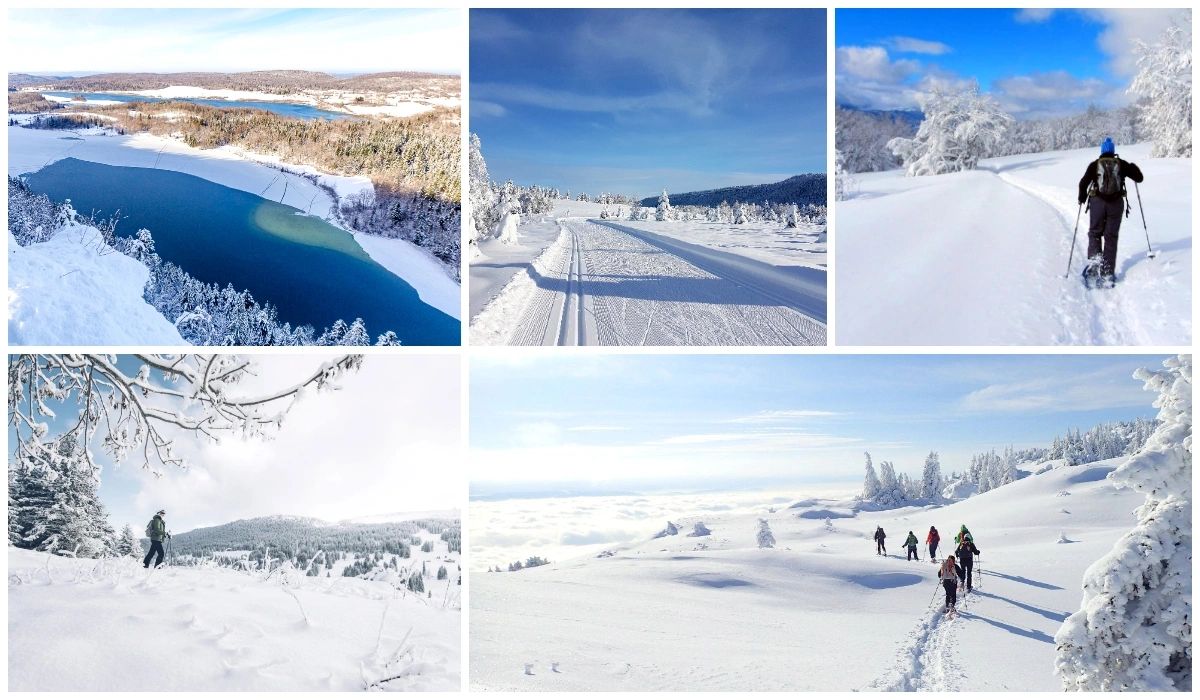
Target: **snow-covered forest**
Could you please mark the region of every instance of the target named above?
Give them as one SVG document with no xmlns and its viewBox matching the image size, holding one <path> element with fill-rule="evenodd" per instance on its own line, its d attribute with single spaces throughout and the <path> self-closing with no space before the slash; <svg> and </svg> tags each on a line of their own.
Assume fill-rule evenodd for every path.
<svg viewBox="0 0 1200 700">
<path fill-rule="evenodd" d="M 116 236 L 116 219 L 100 220 L 80 215 L 68 202 L 54 203 L 44 194 L 32 192 L 21 180 L 10 176 L 8 180 L 8 227 L 11 245 L 27 248 L 49 241 L 64 230 L 87 229 L 99 251 L 123 255 L 144 266 L 148 274 L 141 298 L 160 313 L 187 343 L 206 346 L 331 345 L 398 345 L 395 333 L 389 330 L 372 339 L 361 318 L 348 322 L 341 320 L 320 331 L 308 326 L 294 326 L 280 320 L 274 306 L 268 301 L 257 301 L 248 291 L 199 281 L 175 264 L 162 260 L 155 250 L 152 233 L 142 228 L 135 237 Z M 56 320 L 45 314 L 29 323 L 43 328 Z"/>
<path fill-rule="evenodd" d="M 960 89 L 936 88 L 919 96 L 922 118 L 917 125 L 905 113 L 864 111 L 838 107 L 835 138 L 837 157 L 848 173 L 872 172 L 904 167 L 909 175 L 929 175 L 973 169 L 984 158 L 1095 147 L 1107 136 L 1122 144 L 1152 141 L 1154 157 L 1191 157 L 1192 90 L 1191 71 L 1191 15 L 1181 12 L 1158 40 L 1148 44 L 1140 41 L 1136 49 L 1138 71 L 1127 91 L 1132 104 L 1105 110 L 1093 105 L 1081 114 L 1044 118 L 1016 119 L 1003 111 L 999 104 L 976 85 Z"/>
<path fill-rule="evenodd" d="M 968 465 L 944 474 L 937 452 L 931 452 L 925 461 L 920 480 L 910 477 L 908 473 L 896 471 L 894 463 L 883 461 L 877 471 L 868 452 L 861 501 L 892 509 L 906 504 L 937 503 L 944 499 L 955 499 L 989 491 L 1034 473 L 1058 466 L 1072 466 L 1132 455 L 1141 450 L 1156 429 L 1156 422 L 1139 418 L 1134 420 L 1101 423 L 1085 431 L 1074 429 L 1056 437 L 1050 446 L 1014 449 L 1011 445 L 998 452 L 994 449 L 972 455 Z"/>
<path fill-rule="evenodd" d="M 469 151 L 469 198 L 471 204 L 474 242 L 504 235 L 506 216 L 516 214 L 518 218 L 550 213 L 557 199 L 604 205 L 599 212 L 599 219 L 635 221 L 701 221 L 726 224 L 775 223 L 788 228 L 794 228 L 801 224 L 824 225 L 828 216 L 822 193 L 822 203 L 806 202 L 730 201 L 724 199 L 710 205 L 686 204 L 672 204 L 666 189 L 651 207 L 647 200 L 633 195 L 623 195 L 605 192 L 594 195 L 582 192 L 573 193 L 550 187 L 516 185 L 510 180 L 500 183 L 491 181 L 478 136 L 471 133 Z M 734 194 L 743 190 L 752 195 L 758 191 L 755 186 L 712 191 L 724 194 Z"/>
</svg>

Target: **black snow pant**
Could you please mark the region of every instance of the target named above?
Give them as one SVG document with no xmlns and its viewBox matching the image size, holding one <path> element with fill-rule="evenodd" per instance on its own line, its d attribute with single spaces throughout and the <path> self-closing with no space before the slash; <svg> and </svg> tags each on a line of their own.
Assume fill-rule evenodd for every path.
<svg viewBox="0 0 1200 700">
<path fill-rule="evenodd" d="M 965 588 L 968 592 L 972 590 L 973 559 L 964 559 L 960 561 L 963 573 L 963 578 L 965 582 Z"/>
<path fill-rule="evenodd" d="M 929 552 L 931 561 L 936 558 L 936 550 L 938 546 L 938 542 L 932 542 L 929 546 Z"/>
<path fill-rule="evenodd" d="M 942 583 L 945 591 L 945 603 L 946 607 L 951 607 L 956 605 L 957 599 L 957 587 L 955 579 L 943 579 Z"/>
<path fill-rule="evenodd" d="M 919 561 L 919 556 L 917 552 L 917 545 L 909 545 L 906 560 L 910 561 L 915 558 Z"/>
<path fill-rule="evenodd" d="M 886 554 L 886 547 L 883 540 L 876 540 L 877 546 L 877 554 Z"/>
<path fill-rule="evenodd" d="M 1101 274 L 1107 276 L 1115 275 L 1115 269 L 1119 232 L 1125 208 L 1125 200 L 1121 198 L 1110 200 L 1097 196 L 1093 196 L 1089 199 L 1090 223 L 1088 234 L 1088 259 L 1094 261 L 1098 256 L 1101 260 Z"/>
<path fill-rule="evenodd" d="M 144 559 L 144 568 L 149 568 L 151 559 L 153 556 L 158 555 L 154 565 L 157 568 L 162 562 L 165 555 L 162 541 L 152 541 L 149 552 L 147 554 Z"/>
</svg>

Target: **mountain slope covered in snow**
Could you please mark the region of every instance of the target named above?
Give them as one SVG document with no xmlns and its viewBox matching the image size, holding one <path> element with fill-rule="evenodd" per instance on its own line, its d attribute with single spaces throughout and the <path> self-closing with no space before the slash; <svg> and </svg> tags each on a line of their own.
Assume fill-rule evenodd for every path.
<svg viewBox="0 0 1200 700">
<path fill-rule="evenodd" d="M 1082 572 L 1131 526 L 1141 496 L 1104 479 L 1121 459 L 1050 469 L 974 497 L 945 506 L 915 506 L 871 512 L 820 499 L 799 500 L 792 508 L 718 511 L 675 520 L 680 534 L 630 543 L 597 557 L 579 558 L 513 573 L 483 573 L 473 577 L 470 618 L 472 686 L 492 690 L 1056 690 L 1053 635 L 1079 603 Z M 923 541 L 930 525 L 937 525 L 945 538 L 939 559 L 961 523 L 971 528 L 981 552 L 979 589 L 961 600 L 957 619 L 941 615 L 942 593 Z M 922 561 L 905 561 L 901 544 L 910 529 L 918 536 Z M 878 524 L 888 533 L 889 556 L 875 556 L 871 535 Z M 773 549 L 758 548 L 759 518 L 765 519 L 776 540 Z M 712 534 L 688 536 L 700 519 Z"/>
<path fill-rule="evenodd" d="M 1117 260 L 1118 285 L 1113 289 L 1086 290 L 1079 279 L 1087 250 L 1088 213 L 1081 215 L 1070 274 L 1066 274 L 1077 207 L 1077 182 L 1096 153 L 1091 149 L 1030 154 L 983 160 L 977 170 L 922 177 L 905 177 L 901 170 L 855 175 L 851 197 L 837 205 L 838 342 L 843 344 L 968 345 L 1057 344 L 1066 345 L 1186 345 L 1191 343 L 1191 159 L 1150 157 L 1149 143 L 1118 148 L 1120 156 L 1137 164 L 1146 176 L 1140 188 L 1147 229 L 1156 257 L 1149 259 L 1137 197 L 1130 182 L 1130 215 L 1122 223 Z"/>
</svg>

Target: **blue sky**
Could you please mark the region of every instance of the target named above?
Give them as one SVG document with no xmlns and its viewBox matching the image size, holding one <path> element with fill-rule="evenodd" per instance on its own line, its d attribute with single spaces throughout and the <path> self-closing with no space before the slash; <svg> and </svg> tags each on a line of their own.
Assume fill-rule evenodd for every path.
<svg viewBox="0 0 1200 700">
<path fill-rule="evenodd" d="M 280 430 L 263 439 L 248 440 L 230 437 L 218 445 L 182 437 L 175 452 L 186 456 L 191 466 L 187 471 L 169 468 L 156 477 L 134 455 L 118 466 L 95 443 L 91 451 L 102 466 L 100 496 L 116 529 L 130 522 L 138 534 L 154 512 L 164 507 L 174 533 L 251 517 L 279 514 L 309 516 L 332 521 L 382 514 L 458 509 L 466 479 L 460 458 L 460 371 L 457 357 L 407 354 L 403 356 L 368 355 L 359 372 L 346 375 L 338 383 L 341 390 L 309 394 L 288 413 Z M 238 384 L 239 395 L 252 396 L 292 385 L 330 358 L 326 355 L 256 355 L 256 375 Z M 50 423 L 52 436 L 76 421 L 78 410 L 51 406 L 59 416 Z M 120 355 L 119 365 L 124 372 L 137 373 L 137 359 Z"/>
<path fill-rule="evenodd" d="M 453 9 L 62 9 L 18 9 L 9 11 L 9 69 L 14 72 L 73 74 L 112 72 L 240 71 L 279 69 L 298 69 L 342 73 L 354 73 L 405 70 L 462 73 L 461 56 L 466 33 L 462 13 Z"/>
<path fill-rule="evenodd" d="M 470 129 L 479 134 L 492 178 L 597 193 L 604 191 L 647 196 L 666 188 L 673 192 L 776 181 L 800 173 L 825 171 L 826 20 L 824 10 L 471 10 Z"/>
<path fill-rule="evenodd" d="M 1081 113 L 1090 103 L 1106 108 L 1129 103 L 1126 91 L 1136 66 L 1132 49 L 1137 40 L 1153 41 L 1180 10 L 1097 10 L 929 9 L 875 10 L 846 9 L 836 11 L 837 102 L 872 109 L 916 109 L 918 94 L 936 85 L 959 86 L 973 79 L 1019 119 Z"/>
<path fill-rule="evenodd" d="M 490 356 L 472 359 L 470 399 L 473 495 L 499 492 L 532 493 L 566 487 L 579 494 L 619 492 L 630 489 L 682 491 L 705 488 L 745 488 L 751 485 L 855 482 L 861 479 L 864 449 L 878 460 L 892 460 L 901 471 L 917 474 L 928 451 L 939 451 L 945 471 L 964 468 L 972 453 L 1007 446 L 1044 446 L 1069 428 L 1088 428 L 1098 422 L 1156 416 L 1152 395 L 1130 376 L 1137 367 L 1160 367 L 1160 356 L 1066 355 L 951 356 L 825 355 L 593 355 L 568 357 L 540 354 L 523 357 Z"/>
</svg>

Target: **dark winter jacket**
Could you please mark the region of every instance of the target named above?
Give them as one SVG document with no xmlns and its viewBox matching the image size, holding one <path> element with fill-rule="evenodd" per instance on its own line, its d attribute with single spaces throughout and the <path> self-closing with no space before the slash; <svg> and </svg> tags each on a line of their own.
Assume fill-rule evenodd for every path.
<svg viewBox="0 0 1200 700">
<path fill-rule="evenodd" d="M 156 514 L 149 523 L 147 529 L 151 541 L 156 542 L 163 542 L 167 535 L 165 522 L 162 517 Z"/>
<path fill-rule="evenodd" d="M 882 528 L 877 528 L 874 535 L 874 540 L 878 542 L 885 540 L 886 535 Z"/>
<path fill-rule="evenodd" d="M 956 557 L 965 564 L 972 563 L 974 555 L 981 554 L 972 541 L 966 540 L 959 545 L 956 551 Z"/>
<path fill-rule="evenodd" d="M 1127 178 L 1139 183 L 1143 181 L 1143 175 L 1136 164 L 1125 161 L 1115 154 L 1111 156 L 1102 156 L 1102 158 L 1113 158 L 1117 160 L 1119 174 L 1121 178 L 1120 195 L 1105 197 L 1099 194 L 1093 195 L 1109 201 L 1116 201 L 1125 195 L 1125 179 Z M 1078 202 L 1082 205 L 1090 195 L 1089 189 L 1097 182 L 1098 165 L 1100 158 L 1089 163 L 1085 172 L 1078 185 Z"/>
</svg>

